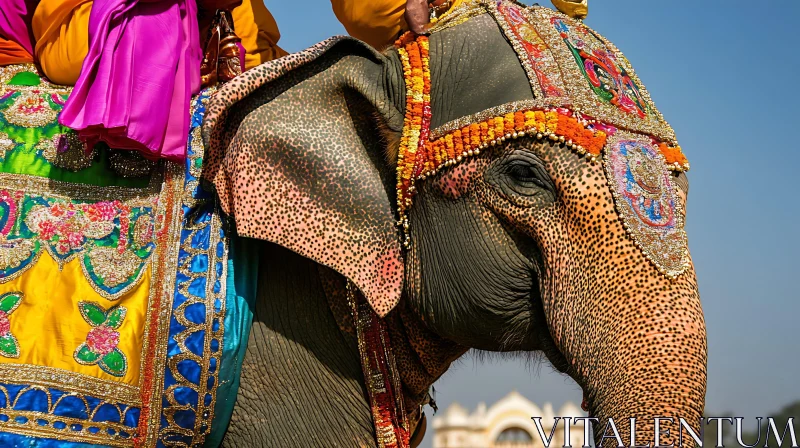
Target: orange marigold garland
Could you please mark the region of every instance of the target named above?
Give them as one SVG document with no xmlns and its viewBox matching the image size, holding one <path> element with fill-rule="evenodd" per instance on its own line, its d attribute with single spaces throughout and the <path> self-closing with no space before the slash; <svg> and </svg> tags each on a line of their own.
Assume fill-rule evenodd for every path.
<svg viewBox="0 0 800 448">
<path fill-rule="evenodd" d="M 430 158 L 426 143 L 429 137 L 431 112 L 430 105 L 430 88 L 429 45 L 427 36 L 418 36 L 410 32 L 403 35 L 396 43 L 402 63 L 406 87 L 406 109 L 397 165 L 397 198 L 402 227 L 407 230 L 408 224 L 405 213 L 411 204 L 411 198 L 414 193 L 414 180 L 420 177 L 425 169 L 434 169 L 435 156 Z M 407 248 L 409 243 L 406 231 L 404 243 Z M 443 161 L 444 154 L 439 154 L 438 161 Z"/>
<path fill-rule="evenodd" d="M 397 200 L 400 225 L 403 229 L 405 248 L 410 246 L 407 212 L 416 193 L 415 182 L 437 174 L 441 168 L 448 167 L 460 162 L 465 158 L 480 154 L 481 150 L 512 138 L 528 136 L 560 142 L 593 161 L 602 153 L 609 135 L 613 135 L 617 129 L 565 108 L 537 109 L 521 110 L 463 126 L 433 140 L 429 140 L 431 115 L 430 96 L 429 42 L 427 36 L 420 36 L 409 32 L 400 37 L 395 44 L 402 62 L 406 88 L 406 109 L 397 164 Z M 689 170 L 689 164 L 679 147 L 671 147 L 667 144 L 654 141 L 664 158 L 669 169 L 679 171 Z"/>
</svg>

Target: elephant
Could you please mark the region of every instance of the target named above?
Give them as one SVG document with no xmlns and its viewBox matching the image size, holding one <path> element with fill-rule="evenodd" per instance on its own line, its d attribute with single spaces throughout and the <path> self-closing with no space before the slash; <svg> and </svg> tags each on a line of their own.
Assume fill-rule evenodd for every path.
<svg viewBox="0 0 800 448">
<path fill-rule="evenodd" d="M 208 151 L 203 178 L 215 187 L 220 207 L 234 222 L 242 244 L 259 253 L 258 292 L 234 412 L 222 446 L 376 446 L 376 434 L 346 296 L 348 281 L 357 286 L 390 330 L 407 409 L 416 421 L 429 399 L 428 388 L 467 350 L 538 353 L 581 386 L 593 423 L 596 444 L 616 445 L 613 439 L 602 439 L 608 419 L 679 417 L 695 423 L 703 413 L 706 384 L 706 333 L 694 268 L 687 253 L 686 271 L 673 278 L 662 274 L 626 230 L 603 166 L 568 148 L 568 142 L 529 134 L 498 140 L 497 144 L 419 181 L 407 217 L 408 248 L 404 245 L 395 177 L 408 103 L 402 54 L 396 46 L 380 52 L 353 38 L 339 37 L 249 71 L 219 90 L 210 103 L 202 134 Z M 434 128 L 507 103 L 536 100 L 526 68 L 496 20 L 484 12 L 430 33 L 430 127 Z M 685 206 L 689 184 L 683 171 L 669 173 L 678 201 Z M 637 427 L 636 442 L 653 440 L 653 425 Z M 670 436 L 661 435 L 662 444 L 677 440 L 677 426 Z M 630 433 L 626 423 L 618 428 L 626 444 Z"/>
</svg>

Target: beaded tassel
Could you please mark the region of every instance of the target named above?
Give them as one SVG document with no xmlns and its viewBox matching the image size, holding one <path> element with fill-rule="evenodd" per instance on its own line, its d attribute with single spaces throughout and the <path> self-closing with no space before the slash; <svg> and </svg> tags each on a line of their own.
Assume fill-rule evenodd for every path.
<svg viewBox="0 0 800 448">
<path fill-rule="evenodd" d="M 348 281 L 347 286 L 347 297 L 351 310 L 357 337 L 363 372 L 371 406 L 378 444 L 380 448 L 408 448 L 410 444 L 409 424 L 405 410 L 401 384 L 392 352 L 389 335 L 384 323 L 372 309 L 354 285 Z"/>
</svg>

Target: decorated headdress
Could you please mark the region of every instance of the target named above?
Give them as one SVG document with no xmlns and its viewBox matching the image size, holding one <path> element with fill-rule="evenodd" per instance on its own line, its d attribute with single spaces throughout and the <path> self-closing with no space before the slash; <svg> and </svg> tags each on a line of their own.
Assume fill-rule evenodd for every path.
<svg viewBox="0 0 800 448">
<path fill-rule="evenodd" d="M 514 49 L 529 79 L 534 99 L 503 104 L 431 129 L 430 90 L 431 86 L 427 36 L 406 33 L 396 43 L 403 65 L 407 93 L 405 118 L 397 165 L 397 196 L 400 225 L 404 230 L 404 245 L 409 248 L 408 215 L 418 182 L 506 140 L 527 136 L 563 143 L 593 163 L 602 158 L 618 212 L 628 233 L 650 261 L 665 275 L 676 278 L 688 267 L 688 249 L 683 224 L 683 213 L 669 171 L 687 171 L 689 164 L 677 142 L 674 132 L 658 110 L 628 61 L 614 45 L 576 19 L 548 8 L 537 6 L 528 7 L 508 0 L 466 0 L 440 18 L 431 29 L 433 33 L 462 23 L 477 15 L 488 14 L 497 22 Z M 576 17 L 585 16 L 585 2 L 574 2 Z"/>
</svg>

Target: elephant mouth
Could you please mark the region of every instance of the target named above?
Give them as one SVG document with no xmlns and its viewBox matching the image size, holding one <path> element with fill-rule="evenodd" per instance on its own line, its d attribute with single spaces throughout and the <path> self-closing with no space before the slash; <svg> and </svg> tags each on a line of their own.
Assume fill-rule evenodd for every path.
<svg viewBox="0 0 800 448">
<path fill-rule="evenodd" d="M 535 287 L 531 294 L 534 313 L 534 323 L 533 327 L 538 341 L 539 348 L 556 371 L 562 374 L 568 376 L 581 387 L 582 395 L 581 409 L 585 412 L 587 412 L 589 417 L 593 417 L 594 413 L 589 391 L 585 382 L 557 346 L 546 322 L 543 304 L 539 292 Z"/>
<path fill-rule="evenodd" d="M 569 377 L 581 387 L 582 398 L 581 403 L 581 409 L 585 412 L 587 412 L 589 417 L 593 417 L 594 415 L 592 403 L 590 396 L 589 390 L 583 380 L 583 379 L 578 376 L 576 371 L 570 366 L 563 354 L 559 351 L 552 353 L 548 350 L 544 350 L 546 356 L 554 368 L 559 372 Z"/>
<path fill-rule="evenodd" d="M 588 414 L 588 417 L 595 417 L 594 407 L 591 398 L 590 390 L 585 382 L 585 378 L 581 378 L 576 371 L 566 359 L 566 358 L 560 351 L 555 348 L 555 344 L 553 343 L 553 351 L 546 349 L 545 354 L 548 359 L 555 369 L 564 375 L 568 376 L 580 386 L 582 395 L 581 405 L 581 409 Z"/>
<path fill-rule="evenodd" d="M 531 294 L 534 313 L 534 323 L 533 327 L 538 341 L 539 348 L 556 371 L 570 377 L 581 387 L 582 393 L 582 397 L 581 408 L 592 417 L 593 413 L 590 397 L 587 386 L 582 378 L 578 374 L 566 357 L 558 348 L 546 322 L 543 304 L 539 291 L 534 288 Z"/>
</svg>

